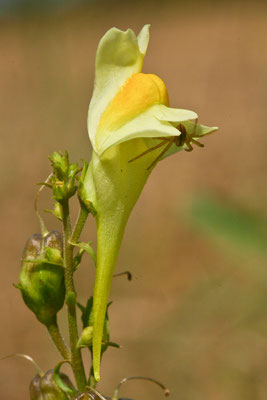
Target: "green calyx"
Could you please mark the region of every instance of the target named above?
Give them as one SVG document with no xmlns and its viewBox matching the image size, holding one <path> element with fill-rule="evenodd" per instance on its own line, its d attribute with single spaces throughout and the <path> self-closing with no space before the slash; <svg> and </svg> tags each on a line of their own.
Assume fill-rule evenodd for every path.
<svg viewBox="0 0 267 400">
<path fill-rule="evenodd" d="M 79 339 L 77 346 L 80 348 L 88 347 L 91 353 L 93 351 L 92 347 L 93 343 L 93 317 L 94 319 L 93 310 L 93 297 L 90 297 L 87 302 L 86 307 L 79 304 L 78 305 L 82 312 L 82 316 L 81 317 L 83 325 L 83 330 Z M 110 345 L 112 347 L 121 348 L 117 343 L 110 342 L 110 338 L 109 321 L 108 310 L 109 306 L 113 303 L 110 302 L 107 307 L 104 323 L 103 334 L 101 348 L 101 357 Z"/>
<path fill-rule="evenodd" d="M 19 278 L 19 283 L 18 288 L 20 289 L 24 302 L 36 316 L 38 320 L 47 326 L 54 322 L 58 311 L 63 307 L 65 295 L 64 272 L 62 256 L 62 241 L 61 234 L 56 231 L 52 231 L 44 237 L 40 234 L 35 234 L 30 237 L 26 244 L 24 251 Z"/>
<path fill-rule="evenodd" d="M 36 375 L 32 380 L 30 384 L 30 400 L 68 400 L 69 398 L 65 392 L 58 386 L 54 379 L 54 371 L 49 369 L 44 376 Z M 76 390 L 66 374 L 60 373 L 60 377 L 61 381 L 63 381 L 65 386 L 69 388 L 72 392 Z"/>
</svg>

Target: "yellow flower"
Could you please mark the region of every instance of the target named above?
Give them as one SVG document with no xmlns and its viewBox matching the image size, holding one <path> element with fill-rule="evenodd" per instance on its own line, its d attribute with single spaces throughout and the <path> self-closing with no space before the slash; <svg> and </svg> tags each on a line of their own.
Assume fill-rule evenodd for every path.
<svg viewBox="0 0 267 400">
<path fill-rule="evenodd" d="M 83 200 L 87 203 L 91 203 L 96 212 L 97 228 L 97 262 L 94 292 L 93 317 L 93 362 L 95 378 L 98 382 L 100 374 L 101 345 L 105 315 L 112 277 L 126 223 L 150 173 L 158 161 L 178 151 L 192 149 L 192 143 L 198 144 L 197 139 L 218 129 L 201 126 L 189 120 L 197 120 L 197 113 L 187 110 L 170 108 L 168 94 L 165 84 L 157 75 L 141 73 L 144 56 L 149 42 L 149 25 L 145 25 L 137 37 L 131 29 L 124 32 L 114 28 L 110 29 L 100 41 L 96 56 L 95 85 L 88 116 L 88 130 L 93 149 L 92 157 L 83 184 Z"/>
</svg>

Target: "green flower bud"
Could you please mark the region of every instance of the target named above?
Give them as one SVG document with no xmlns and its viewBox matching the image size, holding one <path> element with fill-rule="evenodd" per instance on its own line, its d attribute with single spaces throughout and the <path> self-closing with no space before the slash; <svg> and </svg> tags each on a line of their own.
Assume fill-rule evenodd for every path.
<svg viewBox="0 0 267 400">
<path fill-rule="evenodd" d="M 53 377 L 53 370 L 48 370 L 44 376 L 36 375 L 32 380 L 30 384 L 30 400 L 68 400 L 67 396 L 58 386 L 55 381 Z M 67 375 L 60 373 L 60 377 L 64 384 L 70 388 L 70 389 L 75 390 L 72 384 Z"/>
<path fill-rule="evenodd" d="M 51 213 L 53 215 L 58 219 L 61 221 L 62 221 L 62 208 L 61 204 L 57 201 L 55 201 L 53 209 L 46 209 L 43 211 Z"/>
<path fill-rule="evenodd" d="M 93 324 L 93 297 L 90 297 L 87 302 L 86 307 L 79 304 L 78 305 L 82 312 L 83 331 L 77 345 L 81 348 L 87 346 L 92 353 Z M 106 312 L 104 324 L 103 335 L 101 349 L 101 357 L 109 346 L 119 347 L 119 345 L 109 341 L 110 337 L 109 328 L 109 322 L 108 309 L 111 304 L 109 302 Z"/>
<path fill-rule="evenodd" d="M 64 275 L 64 270 L 62 256 L 62 241 L 61 234 L 55 231 L 51 231 L 48 235 L 44 237 L 40 234 L 35 234 L 30 237 L 26 244 L 24 251 L 19 278 L 19 283 L 18 287 L 21 291 L 24 302 L 34 313 L 39 321 L 46 325 L 55 321 L 57 312 L 61 309 L 64 303 L 65 294 Z"/>
<path fill-rule="evenodd" d="M 90 192 L 90 187 L 89 190 L 86 184 L 85 186 L 85 179 L 88 169 L 88 163 L 85 161 L 83 161 L 83 169 L 81 174 L 79 178 L 78 193 L 79 200 L 82 205 L 94 216 L 96 215 L 96 211 L 94 207 L 92 202 L 88 200 L 88 189 Z"/>
<path fill-rule="evenodd" d="M 91 349 L 92 343 L 93 332 L 93 328 L 92 326 L 88 326 L 83 329 L 81 336 L 78 341 L 77 345 L 79 348 L 86 347 L 90 347 Z"/>
</svg>

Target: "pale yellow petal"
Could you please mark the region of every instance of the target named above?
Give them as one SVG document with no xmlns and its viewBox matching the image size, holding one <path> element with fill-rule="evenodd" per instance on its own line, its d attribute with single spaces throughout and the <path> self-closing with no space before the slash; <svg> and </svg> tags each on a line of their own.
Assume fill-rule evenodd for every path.
<svg viewBox="0 0 267 400">
<path fill-rule="evenodd" d="M 156 116 L 159 120 L 177 123 L 188 120 L 192 120 L 197 118 L 199 116 L 193 111 L 192 111 L 184 109 L 179 109 L 171 108 L 163 105 L 157 109 Z"/>
<path fill-rule="evenodd" d="M 103 37 L 100 41 L 97 51 L 96 57 L 95 74 L 95 81 L 93 95 L 90 103 L 88 117 L 88 127 L 90 139 L 94 148 L 96 130 L 100 119 L 105 109 L 116 94 L 125 83 L 132 75 L 141 71 L 146 48 L 149 40 L 149 26 L 145 26 L 140 33 L 140 36 L 137 38 L 134 32 L 130 29 L 124 32 L 115 28 L 110 29 Z"/>
</svg>

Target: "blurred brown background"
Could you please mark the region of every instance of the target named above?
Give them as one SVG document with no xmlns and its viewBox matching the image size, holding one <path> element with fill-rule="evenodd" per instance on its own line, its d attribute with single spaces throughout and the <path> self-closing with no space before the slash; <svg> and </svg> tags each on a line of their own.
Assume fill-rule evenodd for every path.
<svg viewBox="0 0 267 400">
<path fill-rule="evenodd" d="M 113 280 L 111 298 L 114 302 L 110 310 L 111 339 L 123 345 L 122 350 L 110 349 L 104 356 L 100 391 L 110 395 L 119 380 L 128 375 L 145 375 L 159 379 L 170 388 L 174 400 L 263 400 L 267 398 L 267 316 L 266 185 L 267 167 L 266 100 L 265 95 L 267 58 L 266 51 L 266 2 L 182 2 L 176 1 L 120 2 L 95 0 L 91 2 L 19 2 L 19 9 L 7 2 L 1 2 L 0 33 L 0 68 L 1 196 L 0 219 L 1 223 L 0 338 L 0 356 L 18 352 L 31 355 L 44 370 L 53 367 L 59 358 L 45 330 L 23 303 L 19 292 L 11 284 L 18 281 L 21 255 L 26 239 L 40 228 L 32 208 L 38 181 L 44 180 L 51 171 L 47 156 L 55 150 L 68 150 L 72 161 L 89 158 L 91 151 L 86 128 L 87 110 L 93 87 L 95 51 L 99 40 L 108 28 L 115 26 L 123 30 L 130 27 L 137 33 L 145 23 L 151 23 L 151 39 L 143 70 L 154 73 L 163 78 L 169 91 L 171 106 L 195 110 L 199 114 L 201 123 L 220 127 L 219 133 L 204 139 L 205 148 L 178 154 L 160 163 L 151 176 L 128 224 L 116 271 L 132 270 L 133 280 L 130 284 L 123 277 Z M 29 400 L 28 385 L 35 372 L 32 366 L 22 359 L 10 359 L 0 363 L 0 399 Z M 130 382 L 121 391 L 121 395 L 138 400 L 163 399 L 159 388 L 144 382 Z M 87 257 L 76 276 L 79 300 L 84 303 L 92 291 L 94 267 Z M 89 218 L 84 238 L 95 240 L 95 223 Z M 49 191 L 42 193 L 40 208 L 47 208 L 51 202 Z M 50 229 L 60 227 L 48 214 L 45 218 Z M 66 334 L 66 314 L 61 311 L 62 332 Z M 84 351 L 86 363 L 89 369 L 88 353 Z M 73 216 L 78 206 L 73 203 Z"/>
</svg>

